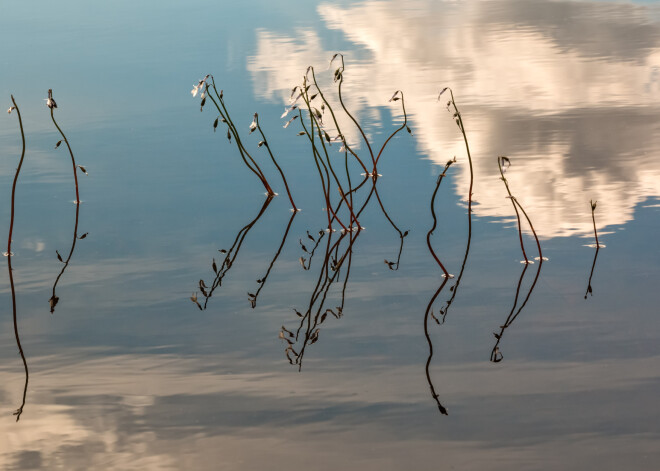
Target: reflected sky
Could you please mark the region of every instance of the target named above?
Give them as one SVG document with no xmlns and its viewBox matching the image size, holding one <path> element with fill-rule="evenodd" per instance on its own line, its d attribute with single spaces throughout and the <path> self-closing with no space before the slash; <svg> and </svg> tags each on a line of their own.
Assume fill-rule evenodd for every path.
<svg viewBox="0 0 660 471">
<path fill-rule="evenodd" d="M 368 2 L 346 6 L 322 2 L 317 9 L 323 27 L 340 33 L 355 49 L 347 60 L 346 93 L 355 112 L 382 124 L 378 110 L 396 88 L 406 91 L 407 107 L 420 152 L 440 165 L 455 154 L 464 162 L 466 154 L 446 107 L 435 99 L 441 87 L 451 85 L 461 106 L 476 164 L 475 215 L 506 218 L 510 213 L 508 202 L 503 197 L 495 157 L 507 154 L 514 162 L 510 175 L 515 195 L 537 214 L 536 226 L 541 238 L 591 233 L 588 199 L 601 200 L 603 212 L 598 228 L 629 222 L 635 206 L 650 196 L 660 195 L 657 101 L 660 97 L 660 28 L 655 7 L 593 2 L 510 1 L 506 2 L 448 2 L 414 1 L 401 6 L 400 2 Z M 258 31 L 257 53 L 248 60 L 256 95 L 286 103 L 287 92 L 310 63 L 322 69 L 334 51 L 326 46 L 319 28 L 296 30 L 293 34 L 266 30 Z M 457 192 L 466 185 L 468 175 L 464 166 L 457 183 Z M 398 118 L 397 108 L 390 111 Z"/>
<path fill-rule="evenodd" d="M 25 119 L 28 148 L 19 183 L 12 260 L 22 344 L 31 369 L 27 401 L 19 423 L 11 414 L 20 405 L 25 377 L 13 334 L 7 273 L 0 274 L 0 469 L 29 469 L 387 469 L 653 469 L 660 460 L 657 397 L 660 390 L 657 305 L 660 256 L 655 244 L 660 228 L 659 172 L 660 14 L 654 2 L 532 1 L 276 2 L 241 4 L 118 1 L 104 6 L 69 0 L 55 9 L 46 0 L 4 7 L 0 20 L 0 97 L 14 93 Z M 323 245 L 306 271 L 298 260 L 310 258 L 308 238 L 328 225 L 318 175 L 297 123 L 284 130 L 281 116 L 293 87 L 312 64 L 330 102 L 337 105 L 329 58 L 339 50 L 346 55 L 344 98 L 377 148 L 402 122 L 400 103 L 387 103 L 396 89 L 403 90 L 412 134 L 398 133 L 379 162 L 378 190 L 384 210 L 373 200 L 359 218 L 365 229 L 350 248 L 350 276 L 343 270 L 321 305 L 342 310 L 342 316 L 328 316 L 316 342 L 306 350 L 303 370 L 289 364 L 279 331 L 296 328 L 322 274 Z M 439 222 L 430 242 L 450 273 L 460 274 L 466 248 L 468 167 L 462 138 L 437 91 L 451 85 L 464 121 L 475 164 L 472 242 L 458 294 L 448 282 L 434 308 L 453 300 L 443 324 L 428 323 L 434 354 L 429 373 L 448 416 L 441 415 L 429 392 L 424 367 L 429 354 L 423 324 L 426 305 L 443 280 L 424 239 L 431 226 L 430 199 L 445 162 L 456 155 L 434 203 Z M 535 225 L 548 260 L 525 306 L 499 342 L 504 361 L 488 361 L 514 301 L 523 269 L 514 213 L 498 172 L 497 155 L 512 159 L 506 178 Z M 213 73 L 236 123 L 278 194 L 264 211 L 264 188 L 246 169 L 222 131 L 213 132 L 214 113 L 191 97 L 190 88 L 207 73 Z M 43 103 L 50 87 L 58 98 L 58 119 L 88 175 L 80 178 L 81 205 L 75 254 L 57 286 L 58 307 L 51 315 L 48 301 L 61 266 L 55 251 L 68 252 L 75 223 L 70 163 Z M 20 146 L 13 115 L 1 114 L 0 127 L 0 192 L 8 199 Z M 302 211 L 293 218 L 281 179 L 247 129 L 255 111 Z M 239 235 L 240 251 L 203 311 L 190 301 L 195 292 L 201 305 L 200 277 L 210 286 L 217 265 Z M 357 130 L 341 115 L 340 126 L 362 156 L 366 150 Z M 596 223 L 604 248 L 595 256 L 589 200 L 597 200 Z M 526 298 L 538 265 L 531 265 L 520 285 L 518 305 Z M 0 234 L 7 234 L 9 207 L 0 205 Z M 535 256 L 535 243 L 527 232 L 525 246 Z M 404 243 L 384 212 L 407 236 Z"/>
</svg>

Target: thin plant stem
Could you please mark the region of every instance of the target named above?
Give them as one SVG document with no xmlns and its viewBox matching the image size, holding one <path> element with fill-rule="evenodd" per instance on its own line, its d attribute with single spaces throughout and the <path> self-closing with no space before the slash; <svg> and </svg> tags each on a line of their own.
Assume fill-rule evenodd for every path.
<svg viewBox="0 0 660 471">
<path fill-rule="evenodd" d="M 341 59 L 341 67 L 337 69 L 339 85 L 338 86 L 338 97 L 341 105 L 345 112 L 353 122 L 356 126 L 364 140 L 367 147 L 373 163 L 374 169 L 376 165 L 376 162 L 373 151 L 364 131 L 358 122 L 348 110 L 345 105 L 342 97 L 341 90 L 343 82 L 343 76 L 345 68 L 344 62 L 344 58 L 342 54 L 338 54 Z"/>
<path fill-rule="evenodd" d="M 432 396 L 436 403 L 440 412 L 444 415 L 448 415 L 448 410 L 440 403 L 439 396 L 436 391 L 430 374 L 430 366 L 434 352 L 433 345 L 428 329 L 429 317 L 433 316 L 432 311 L 432 305 L 442 291 L 448 281 L 448 277 L 445 277 L 439 288 L 432 297 L 427 306 L 424 317 L 424 334 L 428 344 L 429 352 L 425 366 L 425 372 Z"/>
<path fill-rule="evenodd" d="M 210 76 L 211 80 L 211 85 L 216 94 L 217 102 L 210 92 L 208 95 L 212 100 L 218 111 L 226 122 L 226 123 L 235 139 L 240 154 L 244 162 L 248 167 L 260 180 L 264 186 L 269 196 L 274 196 L 274 192 L 270 186 L 265 176 L 256 162 L 252 157 L 243 144 L 239 134 L 233 122 L 230 117 L 221 93 L 217 90 L 213 76 Z M 205 90 L 209 91 L 208 86 Z M 248 163 L 248 158 L 251 163 Z"/>
<path fill-rule="evenodd" d="M 315 87 L 319 94 L 325 105 L 328 109 L 331 114 L 334 123 L 338 133 L 340 137 L 341 136 L 343 144 L 346 150 L 350 152 L 355 158 L 363 169 L 365 173 L 369 173 L 366 167 L 362 161 L 354 151 L 350 147 L 345 140 L 338 123 L 336 116 L 332 107 L 328 101 L 325 97 L 322 91 L 318 85 L 315 75 L 314 68 L 310 66 L 310 70 L 312 74 L 312 79 L 314 83 Z"/>
<path fill-rule="evenodd" d="M 77 233 L 78 229 L 79 219 L 79 213 L 80 205 L 76 205 L 75 218 L 72 244 L 69 253 L 67 257 L 63 262 L 64 265 L 57 277 L 53 285 L 52 290 L 52 295 L 49 301 L 50 305 L 50 313 L 53 314 L 55 309 L 55 307 L 59 300 L 59 297 L 56 296 L 56 288 L 71 259 L 75 249 L 76 243 L 78 239 Z"/>
<path fill-rule="evenodd" d="M 389 142 L 396 134 L 402 130 L 407 127 L 407 116 L 405 108 L 405 104 L 403 92 L 399 90 L 396 91 L 395 96 L 396 97 L 396 93 L 400 93 L 401 95 L 401 99 L 402 111 L 404 115 L 404 121 L 401 126 L 394 131 L 386 140 L 379 151 L 375 160 L 373 174 L 376 179 L 378 177 L 376 166 L 385 148 Z"/>
<path fill-rule="evenodd" d="M 54 117 L 54 107 L 50 107 L 50 112 L 52 120 L 62 137 L 67 147 L 70 154 L 72 163 L 75 185 L 76 199 L 75 204 L 79 205 L 80 203 L 78 183 L 77 174 L 77 167 L 75 161 L 74 155 L 68 140 L 57 123 Z M 53 92 L 49 89 L 49 93 Z"/>
<path fill-rule="evenodd" d="M 59 126 L 54 117 L 54 110 L 57 106 L 49 106 L 52 120 L 62 137 L 70 154 L 73 167 L 76 197 L 75 205 L 76 203 L 75 219 L 72 244 L 67 258 L 63 261 L 64 265 L 57 277 L 52 288 L 52 295 L 49 301 L 51 314 L 52 314 L 59 299 L 56 295 L 56 288 L 58 283 L 69 263 L 74 252 L 77 240 L 78 239 L 77 234 L 79 219 L 80 202 L 77 174 L 77 167 L 72 149 L 68 140 Z M 52 88 L 49 92 L 49 97 L 52 97 Z M 58 253 L 58 257 L 62 262 L 61 258 Z"/>
<path fill-rule="evenodd" d="M 437 226 L 437 217 L 435 213 L 435 209 L 434 205 L 436 196 L 441 184 L 443 179 L 446 175 L 446 172 L 453 162 L 453 160 L 447 162 L 442 173 L 438 176 L 435 189 L 431 199 L 431 212 L 433 220 L 433 224 L 431 228 L 427 234 L 427 245 L 432 255 L 436 262 L 444 272 L 444 277 L 449 279 L 450 275 L 436 254 L 431 245 L 430 238 Z"/>
<path fill-rule="evenodd" d="M 281 242 L 276 253 L 271 262 L 267 270 L 265 275 L 259 280 L 259 287 L 251 298 L 251 302 L 252 308 L 255 308 L 258 297 L 261 291 L 265 285 L 269 275 L 274 265 L 280 254 L 288 236 L 288 234 L 294 219 L 298 213 L 295 209 L 291 216 L 285 231 Z"/>
<path fill-rule="evenodd" d="M 523 213 L 533 233 L 539 254 L 539 261 L 541 265 L 544 260 L 541 247 L 540 242 L 532 223 L 528 215 L 518 200 L 514 196 L 513 200 L 515 203 Z"/>
<path fill-rule="evenodd" d="M 329 182 L 329 175 L 327 171 L 329 169 L 332 174 L 337 186 L 342 199 L 346 204 L 350 212 L 351 218 L 351 226 L 354 221 L 359 226 L 354 214 L 350 203 L 346 199 L 341 183 L 334 170 L 327 151 L 322 134 L 321 135 L 322 128 L 312 109 L 310 100 L 308 95 L 308 91 L 305 91 L 307 87 L 303 87 L 303 98 L 306 104 L 310 117 L 312 131 L 315 122 L 319 136 L 319 140 L 323 149 L 327 166 L 324 163 L 323 165 L 326 170 L 327 178 Z M 316 146 L 312 147 L 323 164 L 323 159 L 318 152 Z M 343 228 L 346 230 L 345 226 L 339 221 Z M 328 185 L 328 191 L 329 189 L 329 183 Z"/>
<path fill-rule="evenodd" d="M 11 200 L 10 223 L 7 250 L 7 261 L 12 299 L 13 319 L 13 325 L 16 342 L 23 364 L 25 372 L 25 380 L 21 406 L 14 412 L 18 423 L 26 402 L 29 374 L 28 366 L 22 345 L 20 341 L 17 316 L 17 305 L 15 288 L 13 276 L 13 270 L 11 262 L 12 256 L 12 239 L 15 209 L 15 196 L 18 177 L 23 163 L 26 149 L 26 144 L 24 131 L 20 111 L 12 94 L 13 109 L 17 112 L 22 141 L 22 151 L 18 166 L 13 180 Z"/>
<path fill-rule="evenodd" d="M 279 165 L 275 159 L 268 142 L 259 123 L 259 119 L 257 114 L 255 114 L 256 127 L 259 131 L 261 135 L 263 140 L 263 144 L 267 149 L 272 161 L 278 170 L 281 176 L 286 189 L 286 191 L 291 203 L 293 212 L 299 211 L 294 202 L 284 173 Z"/>
<path fill-rule="evenodd" d="M 593 296 L 593 291 L 591 283 L 594 272 L 599 251 L 599 247 L 597 245 L 593 261 L 588 282 L 587 288 L 585 292 L 584 299 L 587 299 L 587 295 L 590 294 Z"/>
<path fill-rule="evenodd" d="M 596 203 L 598 203 L 591 200 L 590 203 L 591 207 L 592 219 L 595 237 L 597 249 L 598 248 L 600 247 L 596 226 L 595 219 L 595 215 Z"/>
<path fill-rule="evenodd" d="M 510 161 L 508 157 L 502 156 L 498 156 L 497 160 L 500 173 L 501 179 L 504 183 L 509 197 L 510 198 L 516 215 L 519 238 L 520 243 L 525 263 L 529 263 L 529 260 L 526 254 L 523 241 L 521 225 L 520 216 L 517 206 L 515 202 L 515 198 L 512 194 L 508 184 L 508 180 L 504 176 L 504 171 L 502 165 L 502 161 L 506 161 L 510 166 Z"/>
</svg>

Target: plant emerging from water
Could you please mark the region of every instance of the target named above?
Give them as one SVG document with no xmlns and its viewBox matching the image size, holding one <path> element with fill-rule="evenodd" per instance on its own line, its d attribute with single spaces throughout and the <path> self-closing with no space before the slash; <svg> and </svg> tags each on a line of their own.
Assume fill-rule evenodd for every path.
<svg viewBox="0 0 660 471">
<path fill-rule="evenodd" d="M 595 238 L 596 243 L 595 244 L 596 249 L 593 261 L 586 291 L 584 297 L 586 300 L 588 294 L 593 295 L 593 289 L 591 283 L 595 268 L 598 255 L 600 248 L 604 247 L 606 246 L 599 242 L 595 220 L 595 210 L 597 206 L 597 201 L 590 200 L 590 204 Z"/>
<path fill-rule="evenodd" d="M 77 240 L 86 238 L 88 234 L 86 233 L 78 237 L 78 233 L 79 214 L 81 202 L 79 195 L 79 191 L 77 175 L 78 169 L 87 175 L 87 169 L 81 165 L 76 164 L 75 158 L 72 149 L 68 140 L 55 119 L 54 112 L 57 106 L 52 93 L 52 89 L 49 89 L 46 104 L 50 111 L 51 118 L 62 138 L 56 143 L 55 148 L 59 148 L 62 142 L 64 142 L 70 154 L 73 170 L 76 198 L 74 202 L 76 207 L 75 212 L 75 219 L 72 244 L 67 257 L 64 259 L 60 253 L 56 250 L 57 257 L 63 266 L 54 283 L 52 289 L 52 295 L 49 301 L 51 315 L 53 313 L 60 298 L 56 295 L 56 288 L 64 272 L 69 264 L 75 249 Z"/>
<path fill-rule="evenodd" d="M 273 190 L 260 166 L 244 144 L 237 127 L 234 123 L 230 115 L 225 103 L 223 90 L 218 91 L 214 79 L 213 75 L 207 75 L 194 86 L 191 92 L 194 98 L 199 93 L 201 98 L 200 109 L 202 112 L 206 102 L 206 97 L 210 98 L 219 114 L 213 122 L 213 129 L 216 130 L 220 122 L 224 123 L 227 127 L 226 137 L 231 143 L 232 137 L 236 145 L 240 155 L 244 163 L 251 172 L 255 174 L 265 188 L 267 196 L 272 197 L 277 195 Z M 290 192 L 289 186 L 283 171 L 274 156 L 264 133 L 259 123 L 258 114 L 255 113 L 252 122 L 249 127 L 249 135 L 257 129 L 263 139 L 257 145 L 258 148 L 265 147 L 268 151 L 270 157 L 281 176 L 285 186 L 293 211 L 298 211 Z"/>
<path fill-rule="evenodd" d="M 12 94 L 11 99 L 13 104 L 8 111 L 10 114 L 15 110 L 18 118 L 22 142 L 22 148 L 20 160 L 15 174 L 12 187 L 11 200 L 10 222 L 6 256 L 7 258 L 8 273 L 12 298 L 13 320 L 13 325 L 16 342 L 23 364 L 25 373 L 25 380 L 21 406 L 14 412 L 18 423 L 26 402 L 29 374 L 27 362 L 20 340 L 18 327 L 16 294 L 13 275 L 12 260 L 12 238 L 14 225 L 15 203 L 16 188 L 19 175 L 24 160 L 26 149 L 26 143 L 22 119 L 18 106 Z"/>
</svg>

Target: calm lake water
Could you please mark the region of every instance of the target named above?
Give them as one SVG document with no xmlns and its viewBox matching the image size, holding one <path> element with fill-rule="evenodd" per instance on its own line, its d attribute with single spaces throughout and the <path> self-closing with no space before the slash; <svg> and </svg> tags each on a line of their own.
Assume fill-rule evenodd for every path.
<svg viewBox="0 0 660 471">
<path fill-rule="evenodd" d="M 653 2 L 548 1 L 258 1 L 247 3 L 153 1 L 94 3 L 72 0 L 54 4 L 42 1 L 4 4 L 0 18 L 0 95 L 5 110 L 14 95 L 22 117 L 28 147 L 17 185 L 11 261 L 16 301 L 16 324 L 29 375 L 17 347 L 8 267 L 0 269 L 0 469 L 167 470 L 191 469 L 438 470 L 655 470 L 660 462 L 660 291 L 660 104 L 660 8 Z M 407 126 L 392 139 L 378 162 L 376 184 L 352 158 L 348 167 L 354 199 L 361 232 L 329 232 L 322 181 L 299 118 L 284 129 L 291 92 L 311 65 L 349 146 L 373 169 L 365 140 L 338 102 L 335 52 L 344 54 L 342 98 L 376 151 L 404 119 L 400 100 L 388 101 L 397 89 L 404 92 Z M 190 89 L 211 73 L 243 141 L 278 195 L 267 205 L 263 187 L 242 161 L 234 142 L 209 100 L 202 109 Z M 22 147 L 16 111 L 0 118 L 0 235 L 9 232 L 12 184 Z M 514 207 L 497 169 L 500 154 L 511 159 L 505 178 L 532 222 L 546 261 L 523 265 Z M 55 117 L 87 175 L 78 170 L 81 201 L 77 219 L 71 160 L 45 104 L 49 88 L 57 102 Z M 469 143 L 474 171 L 471 220 L 468 216 L 470 173 L 465 144 L 443 87 L 451 87 Z M 437 224 L 429 238 L 433 251 L 454 278 L 446 280 L 427 245 L 433 193 L 447 161 L 456 157 L 433 199 Z M 348 186 L 341 142 L 333 142 L 328 156 L 343 186 Z M 294 213 L 267 146 L 282 166 L 299 212 Z M 523 242 L 529 259 L 539 256 L 532 230 L 523 220 Z M 248 132 L 255 111 L 269 144 Z M 596 201 L 595 222 L 603 249 L 596 249 L 590 201 Z M 326 108 L 322 113 L 329 136 L 338 134 Z M 334 208 L 341 198 L 333 179 L 330 196 Z M 344 204 L 339 215 L 347 227 L 351 218 Z M 57 305 L 49 309 L 56 280 Z"/>
</svg>

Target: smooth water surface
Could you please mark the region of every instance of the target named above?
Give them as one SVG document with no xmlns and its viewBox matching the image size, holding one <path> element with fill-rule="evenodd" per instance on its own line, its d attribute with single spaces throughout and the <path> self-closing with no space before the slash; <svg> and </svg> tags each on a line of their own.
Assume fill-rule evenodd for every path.
<svg viewBox="0 0 660 471">
<path fill-rule="evenodd" d="M 17 348 L 7 267 L 0 272 L 0 468 L 5 469 L 331 469 L 472 469 L 653 470 L 660 461 L 660 319 L 660 254 L 656 242 L 660 226 L 660 13 L 654 2 L 549 1 L 532 0 L 482 1 L 252 2 L 244 6 L 214 2 L 114 2 L 104 5 L 72 0 L 56 5 L 43 1 L 4 5 L 0 17 L 0 96 L 8 109 L 14 94 L 23 119 L 28 148 L 17 186 L 11 263 L 16 293 L 16 323 L 29 371 L 29 383 Z M 378 165 L 377 192 L 358 217 L 362 230 L 349 245 L 339 232 L 324 234 L 310 263 L 310 251 L 329 224 L 319 175 L 299 120 L 283 129 L 290 94 L 312 64 L 325 96 L 340 111 L 330 58 L 337 52 L 345 54 L 343 100 L 377 149 L 404 120 L 400 101 L 388 102 L 397 89 L 404 93 L 408 127 L 390 141 Z M 189 90 L 208 73 L 213 74 L 240 134 L 279 195 L 268 204 L 261 184 L 244 165 L 222 122 L 214 133 L 215 110 Z M 0 118 L 0 235 L 9 231 L 11 188 L 22 145 L 15 111 Z M 495 160 L 502 154 L 510 159 L 507 182 L 533 223 L 547 262 L 523 265 L 515 216 Z M 317 280 L 323 279 L 326 243 L 339 240 L 347 261 L 325 296 L 315 299 Z M 56 117 L 86 175 L 78 171 L 81 202 L 77 223 L 71 162 L 44 101 L 51 87 L 57 102 Z M 451 86 L 466 129 L 474 167 L 471 228 L 467 253 L 469 168 L 465 145 L 442 88 Z M 292 213 L 283 183 L 256 134 L 247 135 L 255 111 L 289 183 L 300 213 Z M 455 279 L 445 280 L 427 245 L 433 191 L 446 162 L 456 156 L 435 197 L 437 225 L 430 238 L 433 249 Z M 369 156 L 363 138 L 344 112 L 337 119 L 350 145 L 362 156 Z M 309 331 L 299 316 L 312 302 L 326 320 Z M 51 315 L 49 302 L 75 232 L 80 238 L 56 286 L 58 301 Z M 200 289 L 215 280 L 214 261 L 223 281 L 206 301 Z M 528 224 L 522 232 L 530 258 L 539 256 Z M 594 219 L 603 248 L 595 250 L 590 200 L 598 201 Z M 344 172 L 340 143 L 332 144 L 330 156 Z M 353 185 L 363 180 L 355 163 L 349 169 Z M 358 199 L 364 200 L 373 186 L 369 178 Z M 306 341 L 303 360 L 292 359 Z M 303 325 L 298 342 L 288 336 Z M 231 266 L 219 250 L 230 250 Z"/>
</svg>

